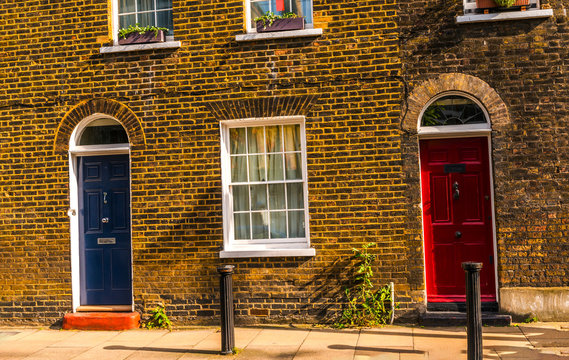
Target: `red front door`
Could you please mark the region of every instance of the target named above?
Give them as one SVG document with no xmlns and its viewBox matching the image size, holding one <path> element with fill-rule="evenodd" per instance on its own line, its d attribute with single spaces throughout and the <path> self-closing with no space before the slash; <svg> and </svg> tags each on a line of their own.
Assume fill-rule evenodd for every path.
<svg viewBox="0 0 569 360">
<path fill-rule="evenodd" d="M 460 263 L 467 261 L 483 262 L 480 278 L 482 301 L 496 301 L 493 240 L 488 148 L 487 137 L 475 138 L 420 140 L 422 194 L 426 266 L 427 298 L 428 302 L 446 302 L 465 301 L 465 275 Z"/>
</svg>

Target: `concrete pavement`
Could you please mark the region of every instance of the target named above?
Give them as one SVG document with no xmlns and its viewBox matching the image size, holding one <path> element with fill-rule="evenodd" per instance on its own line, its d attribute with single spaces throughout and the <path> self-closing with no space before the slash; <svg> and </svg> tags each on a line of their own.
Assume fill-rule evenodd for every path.
<svg viewBox="0 0 569 360">
<path fill-rule="evenodd" d="M 421 359 L 454 360 L 466 359 L 466 335 L 464 327 L 442 328 L 432 328 L 389 326 L 382 328 L 337 330 L 333 329 L 301 326 L 271 326 L 267 327 L 243 327 L 235 328 L 237 355 L 219 356 L 220 344 L 219 328 L 203 327 L 168 332 L 163 330 L 95 331 L 54 330 L 35 328 L 0 328 L 0 359 L 82 360 L 131 359 L 294 359 L 332 360 L 339 359 L 362 360 L 367 359 L 396 360 L 417 360 Z M 539 323 L 508 327 L 485 327 L 483 340 L 485 359 L 569 359 L 569 324 L 549 323 Z"/>
</svg>

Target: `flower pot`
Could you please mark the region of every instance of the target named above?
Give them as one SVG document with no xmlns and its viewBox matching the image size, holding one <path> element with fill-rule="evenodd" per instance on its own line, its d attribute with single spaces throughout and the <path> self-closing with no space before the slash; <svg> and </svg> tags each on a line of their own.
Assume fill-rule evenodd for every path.
<svg viewBox="0 0 569 360">
<path fill-rule="evenodd" d="M 268 24 L 268 21 L 265 26 L 262 21 L 256 21 L 256 28 L 258 33 L 266 32 L 285 31 L 296 30 L 300 30 L 304 29 L 304 17 L 300 17 L 296 18 L 275 19 L 271 25 Z"/>
<path fill-rule="evenodd" d="M 476 0 L 476 5 L 478 9 L 482 9 L 495 8 L 500 7 L 492 0 Z M 525 6 L 529 5 L 529 0 L 517 0 L 512 6 L 512 7 L 517 6 Z M 509 9 L 505 7 L 504 7 L 504 9 Z"/>
<path fill-rule="evenodd" d="M 165 35 L 163 30 L 159 30 L 157 33 L 153 31 L 148 31 L 142 34 L 137 33 L 133 33 L 129 34 L 124 38 L 119 39 L 119 45 L 139 44 L 148 43 L 165 42 Z"/>
</svg>

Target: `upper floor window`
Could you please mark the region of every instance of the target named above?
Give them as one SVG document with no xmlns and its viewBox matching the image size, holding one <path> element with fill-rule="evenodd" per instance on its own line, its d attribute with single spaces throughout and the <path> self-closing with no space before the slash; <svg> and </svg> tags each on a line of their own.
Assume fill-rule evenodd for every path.
<svg viewBox="0 0 569 360">
<path fill-rule="evenodd" d="M 312 5 L 312 0 L 246 0 L 246 4 L 247 32 L 255 32 L 256 26 L 254 19 L 263 15 L 270 11 L 276 15 L 282 15 L 286 13 L 294 13 L 300 17 L 304 17 L 305 24 L 305 28 L 313 28 Z"/>
<path fill-rule="evenodd" d="M 115 0 L 116 12 L 117 17 L 115 23 L 117 25 L 114 32 L 115 36 L 120 28 L 126 28 L 130 25 L 138 24 L 143 27 L 150 26 L 164 27 L 169 29 L 168 35 L 173 36 L 173 23 L 172 0 Z"/>
</svg>

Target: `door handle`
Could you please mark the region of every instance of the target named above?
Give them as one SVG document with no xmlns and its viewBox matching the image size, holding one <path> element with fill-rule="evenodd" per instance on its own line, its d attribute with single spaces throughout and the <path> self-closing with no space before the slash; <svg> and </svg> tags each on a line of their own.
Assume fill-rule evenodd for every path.
<svg viewBox="0 0 569 360">
<path fill-rule="evenodd" d="M 459 200 L 460 195 L 459 186 L 458 182 L 455 181 L 453 185 L 453 190 L 454 190 L 453 194 L 453 198 L 456 200 Z"/>
<path fill-rule="evenodd" d="M 104 223 L 108 223 L 110 219 L 107 217 L 105 217 L 101 219 L 101 222 Z"/>
<path fill-rule="evenodd" d="M 108 193 L 107 192 L 103 192 L 103 203 L 106 204 L 108 203 L 107 198 Z"/>
<path fill-rule="evenodd" d="M 460 238 L 462 237 L 462 233 L 460 231 L 456 231 L 455 234 L 455 238 Z"/>
</svg>

